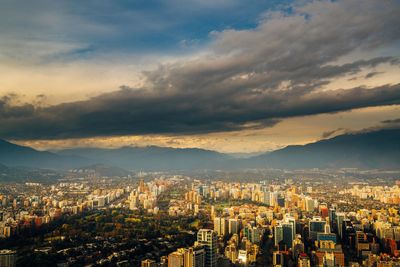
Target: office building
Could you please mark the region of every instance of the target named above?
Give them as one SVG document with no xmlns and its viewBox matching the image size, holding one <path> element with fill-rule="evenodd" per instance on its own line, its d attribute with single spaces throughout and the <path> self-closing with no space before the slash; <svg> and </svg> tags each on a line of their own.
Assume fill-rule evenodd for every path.
<svg viewBox="0 0 400 267">
<path fill-rule="evenodd" d="M 313 217 L 313 218 L 309 223 L 309 238 L 313 240 L 313 241 L 317 240 L 317 234 L 320 233 L 325 233 L 325 227 L 326 221 L 322 220 L 322 218 L 320 217 Z"/>
<path fill-rule="evenodd" d="M 197 237 L 197 241 L 199 245 L 203 245 L 206 253 L 205 254 L 205 267 L 216 267 L 217 261 L 217 239 L 218 239 L 217 235 L 213 230 L 207 229 L 200 229 L 198 232 Z"/>
</svg>

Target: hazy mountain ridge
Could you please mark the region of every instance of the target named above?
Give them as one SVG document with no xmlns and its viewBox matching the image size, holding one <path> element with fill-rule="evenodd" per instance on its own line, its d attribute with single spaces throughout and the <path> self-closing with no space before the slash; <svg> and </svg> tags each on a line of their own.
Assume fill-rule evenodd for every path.
<svg viewBox="0 0 400 267">
<path fill-rule="evenodd" d="M 82 148 L 62 150 L 55 153 L 65 156 L 71 156 L 78 155 L 95 160 L 97 162 L 115 166 L 131 170 L 131 169 L 144 170 L 163 170 L 186 169 L 195 169 L 216 168 L 225 164 L 225 162 L 232 158 L 228 155 L 208 150 L 193 148 L 173 148 L 165 147 L 150 146 L 146 147 L 124 147 L 116 149 L 88 148 Z"/>
<path fill-rule="evenodd" d="M 313 168 L 347 168 L 345 167 L 368 169 L 400 169 L 400 129 L 391 129 L 371 132 L 347 134 L 309 144 L 298 146 L 292 146 L 248 158 L 235 158 L 234 156 L 213 151 L 195 148 L 186 148 L 180 149 L 176 148 L 152 146 L 146 147 L 124 147 L 116 149 L 90 148 L 83 148 L 69 149 L 50 152 L 44 151 L 39 151 L 0 140 L 0 162 L 4 167 L 0 165 L 0 169 L 12 166 L 25 166 L 37 168 L 48 168 L 57 169 L 80 168 L 84 166 L 99 166 L 103 165 L 119 167 L 122 174 L 123 170 L 180 170 L 213 169 L 264 168 L 286 168 L 290 169 Z"/>
<path fill-rule="evenodd" d="M 400 129 L 388 129 L 377 131 L 360 133 L 346 134 L 308 144 L 301 146 L 289 146 L 279 150 L 252 158 L 253 164 L 265 164 L 272 167 L 283 168 L 344 168 L 348 167 L 363 168 L 400 168 Z"/>
<path fill-rule="evenodd" d="M 11 167 L 16 166 L 23 166 L 35 168 L 62 169 L 70 168 L 74 166 L 85 164 L 95 163 L 91 160 L 78 156 L 72 156 L 74 157 L 58 155 L 54 153 L 46 151 L 39 151 L 32 148 L 18 145 L 0 139 L 0 163 L 7 166 Z"/>
</svg>

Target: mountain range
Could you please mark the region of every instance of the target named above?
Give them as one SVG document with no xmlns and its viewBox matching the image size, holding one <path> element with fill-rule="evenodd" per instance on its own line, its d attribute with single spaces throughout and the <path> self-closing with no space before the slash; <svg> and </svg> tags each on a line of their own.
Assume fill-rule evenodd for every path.
<svg viewBox="0 0 400 267">
<path fill-rule="evenodd" d="M 396 169 L 400 167 L 400 129 L 385 129 L 385 130 L 348 134 L 341 135 L 328 139 L 319 141 L 305 145 L 288 146 L 270 153 L 264 154 L 251 158 L 248 163 L 257 166 L 265 164 L 277 168 L 286 168 L 290 169 L 303 168 L 349 168 L 372 169 Z"/>
<path fill-rule="evenodd" d="M 179 149 L 175 148 L 151 146 L 147 147 L 123 147 L 116 149 L 90 148 L 81 148 L 52 151 L 39 151 L 29 147 L 20 146 L 0 139 L 0 168 L 23 166 L 34 168 L 63 169 L 80 168 L 84 166 L 99 166 L 96 164 L 102 164 L 128 170 L 185 170 L 208 169 L 267 168 L 304 169 L 309 168 L 349 168 L 372 169 L 400 169 L 400 129 L 386 129 L 376 131 L 346 134 L 304 145 L 288 146 L 278 150 L 247 158 L 239 158 L 232 155 L 208 150 L 193 148 Z"/>
</svg>

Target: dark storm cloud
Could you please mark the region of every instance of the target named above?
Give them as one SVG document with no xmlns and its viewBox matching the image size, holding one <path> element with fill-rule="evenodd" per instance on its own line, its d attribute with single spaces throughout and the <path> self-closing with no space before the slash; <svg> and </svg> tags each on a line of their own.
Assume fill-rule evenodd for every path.
<svg viewBox="0 0 400 267">
<path fill-rule="evenodd" d="M 187 134 L 217 132 L 272 126 L 284 118 L 333 112 L 380 105 L 400 104 L 400 84 L 379 86 L 375 88 L 357 87 L 350 89 L 324 90 L 323 86 L 327 85 L 334 79 L 382 64 L 391 64 L 398 69 L 399 59 L 391 56 L 367 58 L 342 64 L 336 63 L 356 49 L 369 52 L 392 45 L 400 39 L 400 3 L 395 1 L 351 0 L 313 2 L 295 10 L 290 14 L 272 13 L 267 15 L 257 28 L 252 30 L 229 30 L 212 34 L 213 42 L 210 54 L 172 64 L 165 64 L 154 70 L 142 73 L 147 80 L 142 88 L 122 87 L 119 91 L 105 94 L 83 101 L 68 103 L 47 107 L 34 107 L 28 104 L 21 105 L 0 104 L 0 136 L 5 138 L 22 139 L 42 139 L 139 134 Z"/>
<path fill-rule="evenodd" d="M 291 92 L 271 92 L 249 98 L 248 94 L 243 95 L 226 95 L 222 98 L 199 92 L 186 92 L 177 94 L 161 93 L 152 93 L 125 89 L 83 101 L 59 105 L 46 108 L 37 108 L 28 112 L 14 113 L 1 117 L 1 125 L 0 132 L 2 137 L 18 139 L 33 139 L 100 136 L 165 133 L 184 134 L 215 132 L 274 125 L 279 119 L 288 117 L 333 112 L 355 108 L 391 104 L 400 104 L 400 84 L 393 86 L 385 86 L 372 89 L 358 88 L 325 92 L 315 92 L 301 96 L 294 92 L 294 97 L 290 97 Z"/>
<path fill-rule="evenodd" d="M 9 94 L 2 97 L 0 97 L 0 121 L 4 119 L 12 119 L 12 120 L 20 118 L 25 118 L 33 115 L 35 110 L 35 109 L 34 105 L 30 104 L 14 105 L 16 104 L 12 103 L 18 101 L 18 96 L 15 94 Z"/>
</svg>

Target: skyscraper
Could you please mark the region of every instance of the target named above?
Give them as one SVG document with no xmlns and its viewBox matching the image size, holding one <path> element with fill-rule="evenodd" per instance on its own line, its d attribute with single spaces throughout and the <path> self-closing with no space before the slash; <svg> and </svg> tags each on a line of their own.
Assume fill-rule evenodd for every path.
<svg viewBox="0 0 400 267">
<path fill-rule="evenodd" d="M 284 221 L 287 223 L 291 223 L 293 226 L 293 238 L 295 237 L 296 233 L 296 221 L 294 217 L 290 216 L 287 214 L 286 213 Z"/>
<path fill-rule="evenodd" d="M 314 210 L 315 206 L 314 204 L 315 204 L 314 198 L 313 200 L 311 197 L 306 197 L 305 200 L 305 207 L 306 211 L 310 212 Z"/>
<path fill-rule="evenodd" d="M 333 224 L 336 223 L 336 210 L 332 208 L 330 208 L 328 212 L 329 221 L 331 226 L 331 228 L 333 228 Z"/>
<path fill-rule="evenodd" d="M 205 267 L 205 262 L 206 252 L 204 246 L 196 246 L 190 249 L 192 249 L 191 253 L 192 255 L 192 265 L 187 267 Z"/>
<path fill-rule="evenodd" d="M 197 237 L 197 241 L 199 245 L 203 245 L 206 253 L 205 260 L 205 267 L 216 267 L 217 265 L 217 235 L 213 230 L 207 229 L 200 229 L 198 232 Z"/>
<path fill-rule="evenodd" d="M 291 223 L 282 223 L 279 225 L 275 226 L 274 233 L 274 242 L 275 246 L 279 246 L 279 244 L 282 244 L 287 249 L 291 248 L 293 243 L 294 237 L 293 232 L 294 234 L 293 228 L 293 224 Z"/>
<path fill-rule="evenodd" d="M 228 230 L 229 234 L 238 234 L 240 229 L 240 221 L 238 219 L 230 218 L 228 222 Z"/>
<path fill-rule="evenodd" d="M 325 231 L 325 227 L 326 221 L 322 220 L 322 218 L 320 217 L 314 217 L 309 223 L 309 236 L 313 241 L 317 240 L 317 237 L 318 233 L 324 233 Z"/>
<path fill-rule="evenodd" d="M 294 232 L 293 227 L 294 227 L 292 223 L 284 223 L 282 224 L 283 238 L 283 242 L 286 247 L 286 249 L 292 248 L 294 237 Z"/>
<path fill-rule="evenodd" d="M 279 244 L 283 239 L 283 230 L 281 225 L 276 225 L 274 228 L 274 244 L 275 246 L 279 246 Z"/>
<path fill-rule="evenodd" d="M 343 236 L 342 229 L 342 225 L 344 220 L 346 216 L 345 213 L 339 212 L 341 213 L 337 212 L 339 213 L 336 213 L 336 218 L 337 224 L 336 222 L 337 227 L 337 231 L 341 239 Z"/>
<path fill-rule="evenodd" d="M 228 222 L 226 218 L 220 217 L 215 217 L 214 222 L 214 230 L 218 235 L 219 236 L 223 236 L 227 235 L 228 231 Z"/>
<path fill-rule="evenodd" d="M 244 230 L 243 232 L 245 237 L 253 243 L 255 244 L 259 244 L 262 238 L 264 231 L 262 228 L 254 226 L 248 225 L 244 228 Z"/>
</svg>

